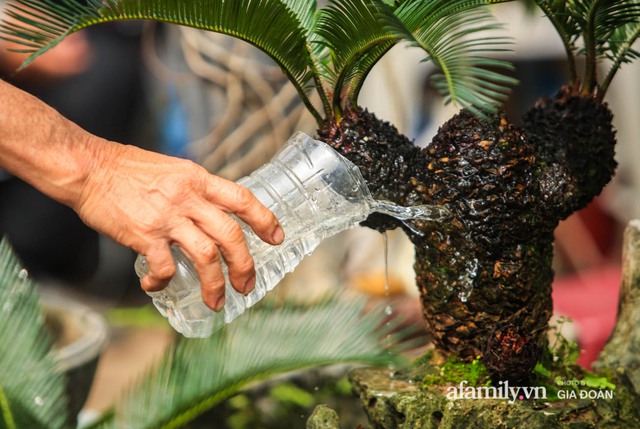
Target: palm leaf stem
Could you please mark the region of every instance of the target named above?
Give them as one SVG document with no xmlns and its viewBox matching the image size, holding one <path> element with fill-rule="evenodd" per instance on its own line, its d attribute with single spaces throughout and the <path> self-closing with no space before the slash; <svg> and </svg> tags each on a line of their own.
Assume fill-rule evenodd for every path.
<svg viewBox="0 0 640 429">
<path fill-rule="evenodd" d="M 591 5 L 587 18 L 586 28 L 583 34 L 585 49 L 585 72 L 582 90 L 581 93 L 586 96 L 592 94 L 597 84 L 596 67 L 597 63 L 596 42 L 595 33 L 596 27 L 595 22 L 598 9 L 600 4 L 600 0 L 595 0 Z"/>
<path fill-rule="evenodd" d="M 352 79 L 350 87 L 348 91 L 347 98 L 353 105 L 357 105 L 357 101 L 359 94 L 366 79 L 373 67 L 396 43 L 389 40 L 386 44 L 378 45 L 378 48 L 376 52 L 371 53 L 372 57 L 369 61 L 369 63 L 363 72 Z"/>
<path fill-rule="evenodd" d="M 315 87 L 321 99 L 324 111 L 327 117 L 327 119 L 330 118 L 333 112 L 330 100 L 325 88 L 320 78 L 320 74 L 317 66 L 313 63 L 313 78 L 315 83 Z M 316 118 L 320 127 L 322 126 L 324 121 L 320 117 L 320 121 Z"/>
<path fill-rule="evenodd" d="M 328 68 L 328 48 L 324 45 L 322 40 L 314 33 L 307 34 L 306 48 L 310 59 L 310 74 L 313 78 L 314 85 L 313 89 L 316 90 L 319 96 L 327 119 L 333 115 L 330 99 L 331 82 L 329 78 L 333 74 Z M 317 25 L 317 16 L 313 26 Z M 319 122 L 319 126 L 323 125 Z"/>
<path fill-rule="evenodd" d="M 339 112 L 341 116 L 342 108 L 341 103 L 343 99 L 343 87 L 354 67 L 360 58 L 372 49 L 378 46 L 382 43 L 392 41 L 396 39 L 391 33 L 389 36 L 382 38 L 378 38 L 375 42 L 368 45 L 358 51 L 355 55 L 351 56 L 343 68 L 336 81 L 335 87 L 335 91 L 333 95 L 333 106 L 334 112 Z"/>
<path fill-rule="evenodd" d="M 560 38 L 565 50 L 568 62 L 569 72 L 569 81 L 571 84 L 575 83 L 578 77 L 577 72 L 576 60 L 572 43 L 562 26 L 556 14 L 550 9 L 549 5 L 544 3 L 541 1 L 535 1 L 545 14 L 555 29 Z"/>
<path fill-rule="evenodd" d="M 302 88 L 297 84 L 295 79 L 290 75 L 286 73 L 287 78 L 291 81 L 299 95 L 303 103 L 307 109 L 312 115 L 318 124 L 319 125 L 324 124 L 324 119 L 315 107 L 306 93 L 303 88 Z M 321 94 L 320 90 L 317 91 Z"/>
<path fill-rule="evenodd" d="M 630 37 L 625 42 L 623 48 L 619 50 L 618 54 L 605 78 L 602 83 L 599 89 L 598 96 L 597 94 L 599 100 L 602 100 L 615 75 L 620 68 L 626 56 L 634 42 L 640 37 L 640 26 L 639 24 Z"/>
</svg>

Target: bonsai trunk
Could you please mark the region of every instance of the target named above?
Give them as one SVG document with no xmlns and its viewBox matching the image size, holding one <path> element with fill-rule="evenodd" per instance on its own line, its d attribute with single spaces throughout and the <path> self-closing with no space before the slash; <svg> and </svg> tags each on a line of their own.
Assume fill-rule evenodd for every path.
<svg viewBox="0 0 640 429">
<path fill-rule="evenodd" d="M 392 126 L 359 109 L 347 109 L 340 124 L 329 123 L 318 132 L 320 136 L 360 168 L 375 198 L 389 200 L 402 205 L 435 204 L 446 206 L 453 215 L 447 224 L 415 223 L 424 234 L 417 234 L 388 216 L 374 214 L 364 224 L 380 231 L 402 226 L 416 247 L 415 271 L 428 330 L 438 351 L 471 360 L 479 356 L 496 378 L 518 380 L 526 377 L 535 365 L 546 340 L 545 334 L 552 311 L 551 291 L 553 231 L 559 221 L 588 203 L 610 179 L 614 170 L 613 151 L 615 140 L 607 107 L 566 88 L 553 100 L 542 100 L 526 115 L 524 129 L 514 127 L 501 115 L 485 121 L 464 110 L 445 124 L 427 148 L 419 149 Z"/>
</svg>

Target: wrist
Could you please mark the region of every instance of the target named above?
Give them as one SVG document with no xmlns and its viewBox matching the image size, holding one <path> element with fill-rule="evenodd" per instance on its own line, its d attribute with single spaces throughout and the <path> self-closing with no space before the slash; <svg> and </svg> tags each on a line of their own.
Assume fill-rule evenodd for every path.
<svg viewBox="0 0 640 429">
<path fill-rule="evenodd" d="M 91 192 L 95 192 L 101 181 L 101 177 L 106 176 L 102 173 L 108 168 L 109 160 L 112 156 L 115 148 L 118 144 L 89 134 L 82 139 L 75 140 L 73 167 L 72 174 L 66 179 L 70 181 L 66 186 L 59 188 L 65 193 L 56 198 L 78 212 L 82 206 L 84 201 Z"/>
</svg>

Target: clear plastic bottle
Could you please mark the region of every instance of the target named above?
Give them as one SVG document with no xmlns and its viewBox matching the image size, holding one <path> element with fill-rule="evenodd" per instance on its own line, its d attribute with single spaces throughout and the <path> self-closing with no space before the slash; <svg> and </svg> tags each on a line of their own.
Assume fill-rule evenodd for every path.
<svg viewBox="0 0 640 429">
<path fill-rule="evenodd" d="M 400 218 L 416 217 L 416 211 L 386 203 L 374 201 L 358 168 L 324 143 L 313 139 L 303 133 L 296 133 L 271 161 L 236 183 L 248 188 L 261 202 L 275 214 L 285 231 L 285 240 L 281 245 L 273 246 L 261 241 L 248 226 L 239 220 L 256 267 L 256 287 L 246 297 L 234 290 L 227 278 L 225 307 L 217 313 L 209 309 L 201 299 L 200 284 L 193 264 L 177 246 L 171 248 L 177 272 L 163 291 L 149 293 L 155 306 L 169 321 L 173 327 L 187 337 L 208 337 L 225 323 L 229 323 L 260 300 L 282 280 L 286 273 L 293 271 L 303 257 L 310 254 L 324 239 L 356 225 L 374 211 L 387 213 Z M 439 207 L 423 206 L 418 214 L 424 219 L 439 220 L 447 216 L 447 211 Z M 149 272 L 144 257 L 140 255 L 135 264 L 136 273 L 141 278 Z M 226 278 L 226 268 L 223 263 L 223 269 Z"/>
</svg>

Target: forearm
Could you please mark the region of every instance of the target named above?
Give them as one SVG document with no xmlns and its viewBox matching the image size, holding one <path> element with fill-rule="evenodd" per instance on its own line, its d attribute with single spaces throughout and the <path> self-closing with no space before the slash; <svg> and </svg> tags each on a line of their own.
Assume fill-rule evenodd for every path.
<svg viewBox="0 0 640 429">
<path fill-rule="evenodd" d="M 246 189 L 234 183 L 212 175 L 191 161 L 179 159 L 101 139 L 83 130 L 40 101 L 0 80 L 0 167 L 30 183 L 47 195 L 72 207 L 87 225 L 146 256 L 150 272 L 141 280 L 145 290 L 157 290 L 165 286 L 175 271 L 170 245 L 178 245 L 194 263 L 202 286 L 202 295 L 206 304 L 217 311 L 223 307 L 226 281 L 220 263 L 220 254 L 227 261 L 229 279 L 236 290 L 246 294 L 255 286 L 255 272 L 252 258 L 239 225 L 228 213 L 233 213 L 250 225 L 261 239 L 272 244 L 280 244 L 284 238 L 284 233 L 275 216 Z"/>
<path fill-rule="evenodd" d="M 0 80 L 0 167 L 24 180 L 51 197 L 73 207 L 79 199 L 88 174 L 94 167 L 102 151 L 107 150 L 109 143 L 90 134 L 62 116 L 55 110 L 34 97 Z"/>
</svg>

